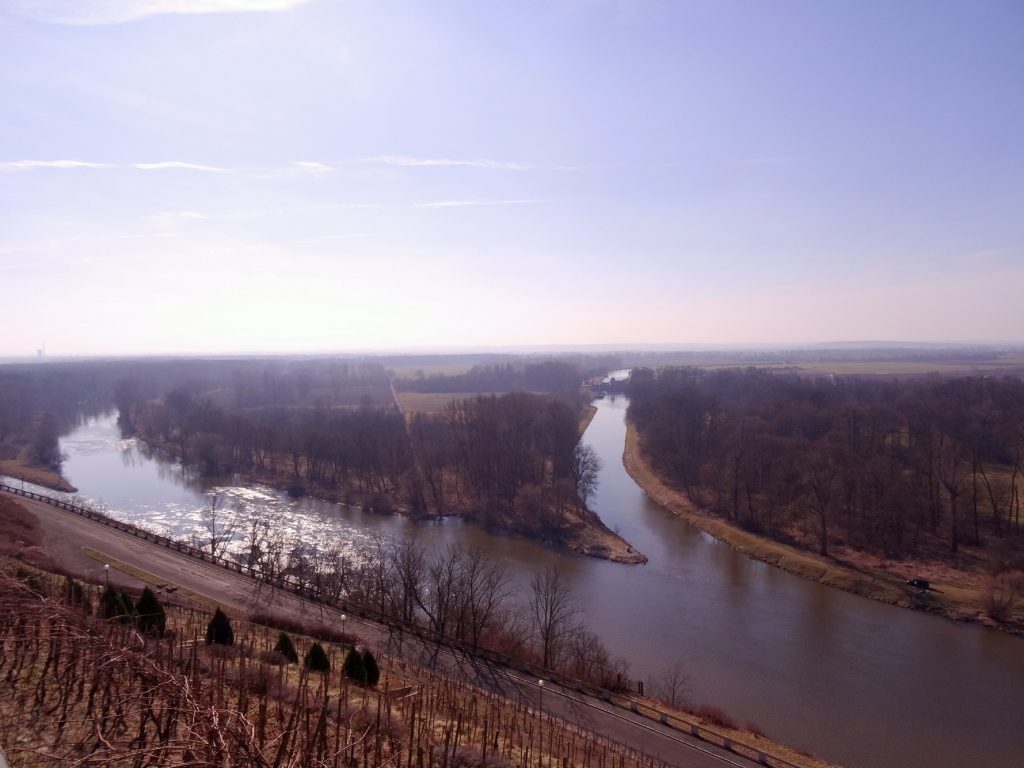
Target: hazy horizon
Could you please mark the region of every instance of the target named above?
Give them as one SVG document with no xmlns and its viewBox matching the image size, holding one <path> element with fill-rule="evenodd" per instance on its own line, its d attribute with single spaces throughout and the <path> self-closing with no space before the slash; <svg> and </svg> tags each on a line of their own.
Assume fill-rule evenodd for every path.
<svg viewBox="0 0 1024 768">
<path fill-rule="evenodd" d="M 0 12 L 0 282 L 0 356 L 79 356 L 382 353 L 539 348 L 807 347 L 828 342 L 1011 345 L 1024 343 L 1024 149 L 1024 7 L 1016 2 L 757 4 L 607 0 L 541 0 L 505 6 L 464 2 L 380 4 L 321 0 L 174 0 L 170 2 L 12 0 Z"/>
</svg>

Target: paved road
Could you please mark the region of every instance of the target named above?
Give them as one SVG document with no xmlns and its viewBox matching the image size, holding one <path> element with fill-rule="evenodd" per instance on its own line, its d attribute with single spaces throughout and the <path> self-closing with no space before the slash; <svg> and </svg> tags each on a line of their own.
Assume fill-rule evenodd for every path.
<svg viewBox="0 0 1024 768">
<path fill-rule="evenodd" d="M 400 636 L 383 626 L 349 616 L 346 627 L 374 646 L 442 673 L 515 698 L 523 698 L 535 706 L 542 704 L 545 712 L 597 732 L 681 768 L 724 768 L 728 766 L 754 767 L 758 764 L 605 702 L 547 682 L 542 693 L 535 679 L 476 657 L 423 642 L 407 634 Z M 187 589 L 211 597 L 242 612 L 270 609 L 307 620 L 325 619 L 341 625 L 341 613 L 304 600 L 289 593 L 259 588 L 257 580 L 194 559 L 41 502 L 14 496 L 16 500 L 37 516 L 46 536 L 46 549 L 56 561 L 69 571 L 103 581 L 104 566 L 83 554 L 82 547 L 89 547 Z M 137 581 L 111 569 L 111 580 L 129 586 L 139 586 Z"/>
</svg>

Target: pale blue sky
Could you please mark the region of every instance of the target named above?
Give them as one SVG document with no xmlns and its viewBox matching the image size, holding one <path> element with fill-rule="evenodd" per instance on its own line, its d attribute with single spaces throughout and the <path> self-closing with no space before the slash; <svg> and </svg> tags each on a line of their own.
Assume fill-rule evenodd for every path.
<svg viewBox="0 0 1024 768">
<path fill-rule="evenodd" d="M 43 340 L 52 354 L 348 350 L 374 348 L 572 344 L 802 342 L 861 339 L 1024 342 L 1024 3 L 1011 2 L 729 2 L 558 0 L 543 2 L 364 2 L 341 0 L 2 0 L 0 9 L 0 355 L 30 354 Z"/>
</svg>

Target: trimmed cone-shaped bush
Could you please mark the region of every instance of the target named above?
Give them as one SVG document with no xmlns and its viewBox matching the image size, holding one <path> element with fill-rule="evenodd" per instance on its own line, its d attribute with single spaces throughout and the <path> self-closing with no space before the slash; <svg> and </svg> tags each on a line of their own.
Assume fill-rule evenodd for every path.
<svg viewBox="0 0 1024 768">
<path fill-rule="evenodd" d="M 228 646 L 232 646 L 234 642 L 234 636 L 230 621 L 225 613 L 219 608 L 217 608 L 214 615 L 208 624 L 206 634 L 206 643 Z"/>
<path fill-rule="evenodd" d="M 120 596 L 123 608 L 123 613 L 119 618 L 122 623 L 128 624 L 132 623 L 135 610 L 135 601 L 127 592 L 121 591 Z"/>
<path fill-rule="evenodd" d="M 366 685 L 372 687 L 376 685 L 380 678 L 380 669 L 372 653 L 367 649 L 363 654 L 362 658 L 365 674 Z"/>
<path fill-rule="evenodd" d="M 304 663 L 307 669 L 316 672 L 329 672 L 330 668 L 330 662 L 326 653 L 320 643 L 315 642 L 310 648 L 305 657 Z"/>
<path fill-rule="evenodd" d="M 125 604 L 126 595 L 118 591 L 113 587 L 108 585 L 105 589 L 100 600 L 100 614 L 107 619 L 116 619 L 124 623 L 130 621 L 132 611 L 131 608 L 131 600 L 128 596 L 128 605 Z"/>
<path fill-rule="evenodd" d="M 295 647 L 291 639 L 284 631 L 279 633 L 276 645 L 273 650 L 281 655 L 290 663 L 298 663 L 298 656 Z"/>
<path fill-rule="evenodd" d="M 143 591 L 136 605 L 136 624 L 141 633 L 157 637 L 162 637 L 164 633 L 166 624 L 166 616 L 164 608 L 151 590 L 147 587 Z"/>
<path fill-rule="evenodd" d="M 346 677 L 354 683 L 360 685 L 366 685 L 366 671 L 362 655 L 352 647 L 348 653 L 345 659 L 343 670 Z"/>
</svg>

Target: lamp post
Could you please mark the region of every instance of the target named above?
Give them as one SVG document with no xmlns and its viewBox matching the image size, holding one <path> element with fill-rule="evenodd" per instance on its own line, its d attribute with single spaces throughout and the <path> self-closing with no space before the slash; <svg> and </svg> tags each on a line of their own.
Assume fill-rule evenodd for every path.
<svg viewBox="0 0 1024 768">
<path fill-rule="evenodd" d="M 346 632 L 346 625 L 347 615 L 342 613 L 341 617 L 343 628 L 343 636 Z"/>
<path fill-rule="evenodd" d="M 110 564 L 104 564 L 105 580 L 105 586 L 109 588 L 109 578 Z"/>
<path fill-rule="evenodd" d="M 542 679 L 538 679 L 539 699 L 539 709 L 541 717 L 543 716 L 543 692 L 545 681 Z"/>
</svg>

